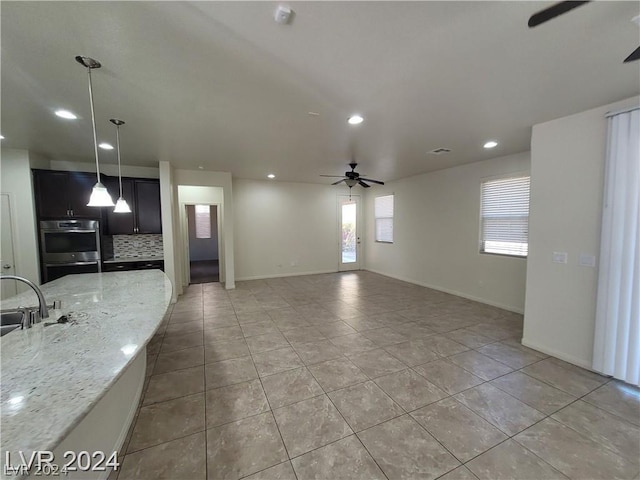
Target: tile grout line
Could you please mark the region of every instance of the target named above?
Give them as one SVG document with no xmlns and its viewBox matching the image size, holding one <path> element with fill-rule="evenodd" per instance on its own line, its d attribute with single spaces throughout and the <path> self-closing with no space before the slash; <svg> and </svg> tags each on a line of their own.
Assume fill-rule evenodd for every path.
<svg viewBox="0 0 640 480">
<path fill-rule="evenodd" d="M 254 360 L 253 355 L 250 348 L 247 348 L 249 352 L 249 356 L 251 360 L 261 385 L 262 392 L 266 400 L 269 407 L 269 412 L 279 434 L 281 443 L 285 451 L 285 453 L 297 480 L 297 475 L 293 466 L 289 452 L 283 437 L 272 407 L 264 386 L 263 382 Z M 270 468 L 276 465 L 272 465 L 266 468 Z M 244 339 L 246 344 L 246 336 Z"/>
<path fill-rule="evenodd" d="M 583 399 L 583 398 L 591 393 L 607 384 L 610 380 L 602 384 L 597 386 L 588 392 L 581 396 L 582 397 L 577 398 L 568 404 L 549 414 L 544 413 L 546 412 L 541 412 L 544 416 L 542 419 L 529 426 L 520 432 L 519 432 L 512 436 L 507 436 L 509 437 L 503 441 L 507 441 L 509 439 L 511 439 L 520 433 L 521 433 L 527 429 L 532 427 L 538 423 L 550 417 L 558 411 L 569 406 L 578 401 Z M 513 372 L 509 372 L 489 380 L 480 379 L 484 381 L 477 386 L 487 383 L 491 383 L 492 381 L 502 377 L 503 376 L 511 374 L 509 373 L 519 372 L 538 381 L 547 385 L 551 388 L 558 389 L 560 392 L 564 390 L 560 389 L 559 388 L 555 386 L 550 384 L 545 381 L 531 376 L 526 374 L 526 372 L 522 372 L 522 369 L 546 359 L 547 358 L 540 358 L 539 360 L 530 364 L 524 366 L 518 369 L 514 369 Z M 515 397 L 507 392 L 492 384 L 497 389 L 511 397 L 536 410 L 538 410 L 534 407 L 519 399 Z M 434 333 L 437 335 L 441 335 L 447 338 L 446 334 L 453 331 L 460 330 L 466 328 L 470 327 L 469 326 L 465 326 L 457 329 L 449 330 L 451 331 L 439 332 Z M 483 347 L 470 348 L 465 345 L 464 346 L 470 349 L 466 351 L 474 351 L 484 355 L 484 353 L 478 351 L 478 349 Z M 498 339 L 490 343 L 491 344 L 501 343 L 505 340 L 509 338 L 510 337 L 506 337 L 502 339 Z M 503 316 L 499 316 L 495 319 L 491 319 L 492 321 L 488 323 L 493 323 L 493 320 L 497 320 L 506 319 L 508 315 L 501 315 Z M 416 295 L 415 297 L 415 301 L 416 303 L 420 303 L 420 296 Z M 499 362 L 497 363 L 503 363 L 499 360 L 497 360 L 491 356 L 485 355 L 492 360 Z M 291 348 L 297 353 L 297 351 L 293 345 L 287 340 L 288 343 Z M 470 374 L 474 374 L 471 372 L 463 367 L 456 365 L 457 367 L 469 372 Z M 304 368 L 310 368 L 308 367 L 315 364 L 307 364 L 303 362 L 304 364 Z M 248 294 L 251 295 L 256 292 L 252 290 L 247 290 Z M 329 399 L 331 401 L 330 397 L 328 397 L 327 393 L 321 385 L 321 387 L 324 393 Z M 444 359 L 451 356 L 452 355 L 447 355 L 449 356 L 439 356 L 440 359 Z M 378 377 L 372 378 L 367 375 L 367 377 L 370 379 L 366 381 L 373 380 L 375 383 L 375 378 L 379 378 Z M 615 418 L 620 418 L 625 421 L 627 420 L 614 414 L 611 414 L 617 417 Z M 446 303 L 446 299 L 442 299 L 439 303 Z M 339 358 L 346 358 L 347 360 L 351 360 L 349 358 L 343 355 Z M 449 398 L 462 392 L 457 392 L 456 394 L 446 397 L 444 398 Z M 281 333 L 284 331 L 279 329 L 281 328 L 276 324 L 276 326 L 280 332 Z M 249 354 L 253 360 L 252 352 L 250 350 Z M 398 285 L 404 285 L 404 282 L 399 282 Z M 409 297 L 408 297 L 407 301 L 410 301 L 413 296 Z M 262 377 L 259 376 L 260 381 L 262 386 Z M 348 388 L 354 385 L 350 385 L 348 386 L 340 388 Z M 368 331 L 366 330 L 361 331 L 363 332 L 358 331 L 357 333 L 360 333 Z M 338 316 L 340 320 L 344 321 L 345 320 Z M 414 365 L 413 367 L 409 367 L 413 372 Z M 392 309 L 388 311 L 392 313 L 393 313 L 393 309 Z M 403 409 L 405 412 L 410 415 L 410 412 L 406 412 L 407 411 Z M 472 460 L 474 459 L 470 459 L 469 461 L 465 462 L 465 464 Z M 502 442 L 496 445 L 496 446 L 499 445 L 505 442 Z M 342 413 L 338 410 L 338 411 L 342 417 Z M 377 346 L 377 348 L 382 348 L 384 347 Z M 514 368 L 508 365 L 506 365 L 510 368 Z M 268 401 L 270 406 L 270 403 L 267 396 L 267 400 Z M 610 413 L 612 413 L 605 410 L 604 409 L 605 412 Z M 442 316 L 449 315 L 447 314 L 443 314 Z M 432 318 L 437 318 L 437 316 L 435 317 L 429 317 Z M 367 329 L 370 330 L 375 330 L 375 328 L 373 329 Z M 302 366 L 298 367 L 295 368 L 302 368 Z M 438 301 L 434 304 L 437 305 Z M 351 306 L 351 303 L 347 305 Z M 313 327 L 316 324 L 312 324 Z M 454 341 L 456 340 L 450 339 L 448 339 Z M 367 297 L 366 293 L 364 296 Z M 338 390 L 333 390 L 336 391 L 341 389 L 336 389 Z M 566 426 L 570 429 L 571 427 Z M 364 383 L 365 381 L 364 381 L 360 383 Z M 468 390 L 467 388 L 466 390 L 462 390 L 464 391 Z M 370 427 L 368 428 L 374 428 L 372 427 L 374 426 Z M 385 328 L 383 327 L 378 327 L 381 328 Z M 321 362 L 316 362 L 319 363 L 323 363 Z M 476 388 L 474 387 L 469 387 L 472 388 Z M 430 362 L 426 362 L 424 363 L 428 363 Z M 263 387 L 263 391 L 264 391 L 264 387 Z M 565 392 L 563 393 L 567 393 L 569 392 Z M 596 408 L 600 408 L 598 407 L 596 406 Z M 268 282 L 264 282 L 267 283 L 268 285 Z M 392 328 L 393 330 L 393 327 L 389 327 Z M 425 380 L 429 381 L 428 379 Z M 535 456 L 538 458 L 540 457 Z M 540 459 L 543 461 L 545 460 Z M 494 447 L 491 448 L 495 448 L 495 446 Z M 528 448 L 527 451 L 529 451 Z M 291 282 L 286 282 L 289 283 Z M 342 300 L 337 300 L 340 301 Z M 366 316 L 368 315 L 363 315 Z M 407 323 L 409 322 L 404 322 Z M 276 372 L 279 373 L 281 372 Z M 206 391 L 206 386 L 205 389 Z M 447 393 L 449 392 L 444 392 Z M 418 407 L 421 408 L 423 407 Z M 396 418 L 398 417 L 393 417 Z M 380 422 L 383 423 L 385 422 Z M 286 445 L 285 448 L 286 450 Z M 318 447 L 321 448 L 323 447 Z M 488 451 L 491 449 L 487 450 Z M 476 458 L 478 457 L 473 457 Z"/>
</svg>

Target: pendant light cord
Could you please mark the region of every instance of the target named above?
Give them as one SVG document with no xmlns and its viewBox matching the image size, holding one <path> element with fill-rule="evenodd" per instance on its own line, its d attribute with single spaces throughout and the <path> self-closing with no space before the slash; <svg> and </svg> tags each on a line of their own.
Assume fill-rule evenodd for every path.
<svg viewBox="0 0 640 480">
<path fill-rule="evenodd" d="M 89 92 L 91 112 L 92 123 L 94 144 L 95 156 L 96 163 L 97 177 L 98 183 L 101 183 L 100 172 L 99 168 L 98 155 L 98 146 L 97 141 L 96 126 L 94 108 L 94 104 L 92 92 L 91 68 L 87 67 L 88 72 L 89 86 Z"/>
<path fill-rule="evenodd" d="M 123 198 L 122 189 L 122 184 L 121 163 L 120 153 L 119 132 L 119 125 L 116 124 L 116 138 L 117 148 L 118 164 L 119 186 L 119 191 L 120 193 L 119 198 Z"/>
</svg>

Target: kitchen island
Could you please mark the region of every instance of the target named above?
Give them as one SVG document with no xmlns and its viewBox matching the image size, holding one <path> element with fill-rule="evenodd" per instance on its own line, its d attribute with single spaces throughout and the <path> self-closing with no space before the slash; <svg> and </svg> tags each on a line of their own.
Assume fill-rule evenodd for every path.
<svg viewBox="0 0 640 480">
<path fill-rule="evenodd" d="M 93 449 L 105 450 L 107 457 L 122 444 L 128 427 L 132 420 L 143 385 L 146 362 L 146 346 L 160 325 L 170 304 L 172 289 L 169 279 L 159 270 L 70 275 L 46 284 L 41 287 L 48 304 L 61 299 L 62 309 L 50 311 L 50 317 L 30 329 L 14 331 L 0 338 L 1 357 L 0 372 L 0 446 L 4 479 L 6 472 L 4 468 L 9 451 L 11 465 L 22 463 L 19 451 L 28 460 L 32 452 L 49 451 L 58 453 L 54 461 L 58 465 L 65 463 L 61 452 L 78 448 L 93 453 Z M 2 302 L 2 309 L 37 305 L 36 295 L 31 290 Z M 83 473 L 82 478 L 106 477 L 103 470 Z M 64 324 L 55 322 L 63 313 L 70 321 Z"/>
</svg>

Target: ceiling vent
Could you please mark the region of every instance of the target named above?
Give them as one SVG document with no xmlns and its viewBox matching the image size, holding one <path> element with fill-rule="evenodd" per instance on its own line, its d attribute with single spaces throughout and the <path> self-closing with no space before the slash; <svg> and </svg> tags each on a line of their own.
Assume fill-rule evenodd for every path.
<svg viewBox="0 0 640 480">
<path fill-rule="evenodd" d="M 431 151 L 427 152 L 427 154 L 436 155 L 438 155 L 447 154 L 451 152 L 451 149 L 442 147 L 441 148 L 437 148 Z"/>
</svg>

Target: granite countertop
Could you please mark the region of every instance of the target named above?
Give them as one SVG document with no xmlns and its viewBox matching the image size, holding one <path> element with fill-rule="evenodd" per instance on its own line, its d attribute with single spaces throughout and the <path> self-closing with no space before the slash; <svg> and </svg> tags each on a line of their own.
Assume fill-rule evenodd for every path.
<svg viewBox="0 0 640 480">
<path fill-rule="evenodd" d="M 140 262 L 155 261 L 164 261 L 164 256 L 142 256 L 140 257 L 123 257 L 103 259 L 103 263 L 114 263 L 131 262 L 135 262 L 142 261 Z"/>
<path fill-rule="evenodd" d="M 1 355 L 0 404 L 0 450 L 3 460 L 8 450 L 17 456 L 17 450 L 28 456 L 34 451 L 53 450 L 85 416 L 111 387 L 138 353 L 142 353 L 163 319 L 171 299 L 172 287 L 168 278 L 159 270 L 135 271 L 70 275 L 43 285 L 42 290 L 48 305 L 55 300 L 62 300 L 62 310 L 50 310 L 50 318 L 27 330 L 16 330 L 0 338 Z M 37 305 L 36 293 L 29 291 L 2 301 L 1 309 L 14 308 L 20 305 Z M 67 324 L 43 325 L 54 320 L 65 313 L 71 321 Z"/>
</svg>

